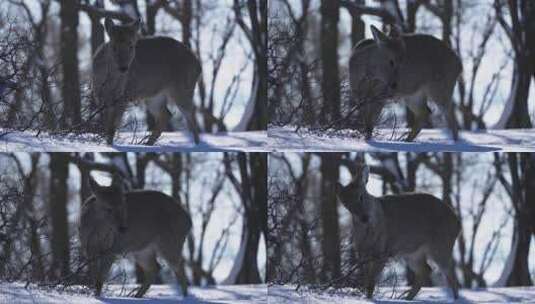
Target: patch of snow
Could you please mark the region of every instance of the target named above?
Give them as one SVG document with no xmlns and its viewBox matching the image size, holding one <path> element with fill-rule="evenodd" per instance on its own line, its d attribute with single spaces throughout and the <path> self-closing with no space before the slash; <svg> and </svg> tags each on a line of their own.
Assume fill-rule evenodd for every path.
<svg viewBox="0 0 535 304">
<path fill-rule="evenodd" d="M 295 133 L 295 127 L 270 127 L 267 132 L 272 142 L 272 148 L 277 151 L 287 151 L 330 152 L 334 151 L 391 152 L 501 152 L 535 152 L 535 129 L 527 129 L 488 130 L 476 131 L 459 131 L 459 139 L 456 143 L 452 138 L 449 131 L 445 129 L 423 129 L 414 142 L 406 142 L 398 140 L 409 130 L 403 129 L 379 129 L 373 140 L 365 140 L 357 136 L 355 132 L 351 130 L 320 132 L 302 129 Z"/>
<path fill-rule="evenodd" d="M 295 291 L 295 286 L 285 286 L 276 285 L 268 287 L 268 296 L 270 304 L 302 303 L 311 304 L 336 303 L 351 304 L 374 303 L 387 303 L 391 304 L 400 303 L 535 303 L 535 287 L 520 287 L 498 288 L 476 289 L 461 289 L 459 298 L 455 302 L 452 297 L 449 289 L 434 287 L 423 287 L 413 301 L 408 301 L 394 298 L 409 288 L 407 287 L 397 287 L 393 295 L 393 288 L 385 287 L 379 288 L 373 300 L 369 300 L 364 297 L 360 296 L 350 289 L 346 289 L 335 291 L 328 291 L 322 292 L 310 291 L 306 287 L 302 287 L 299 291 Z"/>
<path fill-rule="evenodd" d="M 189 288 L 190 295 L 185 298 L 177 294 L 173 287 L 165 285 L 152 285 L 144 298 L 138 299 L 121 295 L 121 291 L 128 292 L 134 288 L 134 285 L 125 286 L 125 291 L 122 285 L 108 285 L 102 297 L 94 297 L 89 294 L 85 294 L 77 290 L 83 288 L 74 288 L 75 291 L 61 292 L 51 289 L 45 289 L 34 287 L 24 288 L 24 284 L 20 283 L 0 283 L 0 303 L 7 303 L 28 304 L 32 303 L 49 304 L 63 303 L 76 304 L 99 304 L 108 303 L 119 304 L 142 303 L 150 304 L 165 303 L 177 303 L 194 304 L 201 303 L 242 304 L 249 303 L 253 304 L 260 303 L 267 303 L 267 285 L 236 285 L 205 287 L 204 288 L 194 287 Z"/>
<path fill-rule="evenodd" d="M 106 144 L 104 140 L 95 134 L 65 135 L 54 135 L 43 133 L 39 134 L 35 131 L 13 131 L 0 129 L 0 134 L 6 134 L 0 137 L 0 152 L 14 152 L 18 151 L 31 152 L 36 151 L 59 152 L 120 152 L 124 151 L 141 152 L 199 152 L 222 151 L 263 152 L 268 151 L 266 131 L 216 133 L 218 134 L 200 134 L 200 144 L 195 145 L 189 132 L 164 132 L 154 146 L 140 144 L 147 133 L 141 132 L 136 133 L 130 132 L 122 132 L 116 138 L 112 146 Z"/>
<path fill-rule="evenodd" d="M 473 131 L 460 131 L 460 141 L 454 142 L 450 137 L 449 131 L 438 129 L 423 129 L 414 142 L 403 142 L 398 139 L 405 130 L 396 130 L 396 134 L 392 135 L 392 130 L 378 130 L 378 135 L 373 139 L 368 141 L 355 136 L 354 131 L 348 130 L 322 133 L 303 129 L 298 132 L 292 127 L 278 127 L 263 131 L 207 133 L 200 135 L 200 143 L 195 145 L 189 132 L 164 132 L 154 146 L 139 144 L 147 133 L 120 132 L 113 145 L 107 145 L 104 140 L 94 134 L 66 135 L 54 135 L 32 131 L 12 131 L 0 129 L 0 134 L 8 133 L 0 137 L 0 152 L 82 152 L 86 151 L 97 152 L 121 152 L 125 151 L 140 152 L 257 152 L 335 152 L 358 151 L 367 152 L 535 152 L 535 129 L 520 129 Z"/>
</svg>

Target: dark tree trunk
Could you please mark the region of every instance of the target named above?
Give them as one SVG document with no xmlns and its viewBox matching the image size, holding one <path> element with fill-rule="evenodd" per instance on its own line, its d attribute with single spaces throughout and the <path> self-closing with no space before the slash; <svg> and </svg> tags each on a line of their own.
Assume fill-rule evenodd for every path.
<svg viewBox="0 0 535 304">
<path fill-rule="evenodd" d="M 69 157 L 67 153 L 50 153 L 50 161 L 49 166 L 50 170 L 49 201 L 49 208 L 51 228 L 52 267 L 51 267 L 54 280 L 69 275 L 70 255 L 69 236 L 67 215 L 68 187 L 67 183 L 68 179 L 68 173 Z"/>
<path fill-rule="evenodd" d="M 268 118 L 267 111 L 267 98 L 268 80 L 267 57 L 267 25 L 268 21 L 267 12 L 267 0 L 253 0 L 249 0 L 247 4 L 252 28 L 252 39 L 251 43 L 254 50 L 255 58 L 255 69 L 253 77 L 253 87 L 252 96 L 254 96 L 254 114 L 247 124 L 246 130 L 250 131 L 259 130 L 266 130 Z"/>
<path fill-rule="evenodd" d="M 150 0 L 145 0 L 146 12 L 146 21 L 145 19 L 146 27 L 146 34 L 149 35 L 154 35 L 156 31 L 156 16 L 158 12 L 162 6 L 163 2 L 163 0 L 154 1 Z"/>
<path fill-rule="evenodd" d="M 242 179 L 242 186 L 245 191 L 251 191 L 248 196 L 252 199 L 247 210 L 246 220 L 243 224 L 248 226 L 244 228 L 244 234 L 246 238 L 247 246 L 245 252 L 246 256 L 244 262 L 247 265 L 242 265 L 242 269 L 235 284 L 257 283 L 261 283 L 257 262 L 258 248 L 261 234 L 267 232 L 267 195 L 266 188 L 267 166 L 267 158 L 266 154 L 254 153 L 248 155 L 240 153 L 238 157 Z M 246 167 L 247 157 L 249 157 L 248 162 L 249 171 Z"/>
<path fill-rule="evenodd" d="M 535 172 L 534 155 L 526 153 L 508 153 L 508 163 L 511 175 L 512 195 L 512 202 L 515 212 L 514 218 L 515 220 L 514 224 L 513 239 L 509 255 L 504 269 L 499 280 L 499 285 L 510 286 L 531 286 L 533 283 L 529 271 L 529 254 L 533 224 L 530 219 L 535 204 L 533 201 L 533 190 L 528 187 L 534 183 Z"/>
<path fill-rule="evenodd" d="M 94 55 L 99 46 L 103 44 L 105 40 L 104 33 L 104 29 L 100 21 L 100 16 L 96 15 L 97 14 L 87 13 L 91 23 L 91 54 Z M 103 0 L 94 0 L 93 6 L 100 9 L 104 8 Z"/>
<path fill-rule="evenodd" d="M 365 38 L 365 24 L 361 17 L 363 16 L 361 14 L 357 14 L 354 10 L 349 10 L 349 14 L 350 13 L 352 18 L 351 31 L 351 41 L 353 46 L 355 45 L 361 40 Z M 357 0 L 356 3 L 360 5 L 364 5 L 365 0 Z"/>
<path fill-rule="evenodd" d="M 321 0 L 321 54 L 322 78 L 321 84 L 323 97 L 322 114 L 319 121 L 324 124 L 330 121 L 339 119 L 340 115 L 340 86 L 338 62 L 338 32 L 339 10 L 339 1 Z"/>
<path fill-rule="evenodd" d="M 258 153 L 244 154 L 246 153 L 238 153 L 238 162 L 241 180 L 241 197 L 245 212 L 245 216 L 242 229 L 241 243 L 240 248 L 241 258 L 236 259 L 235 264 L 226 283 L 231 284 L 255 284 L 261 282 L 257 260 L 258 250 L 261 234 L 267 232 L 267 199 L 266 186 L 265 182 L 267 177 L 267 159 L 266 154 Z"/>
<path fill-rule="evenodd" d="M 509 98 L 513 99 L 514 102 L 512 112 L 506 124 L 506 128 L 531 128 L 532 126 L 529 114 L 528 103 L 529 92 L 531 81 L 531 73 L 528 68 L 528 59 L 521 56 L 517 56 L 521 58 L 516 58 L 515 68 L 513 72 L 513 79 L 511 87 L 511 92 Z"/>
<path fill-rule="evenodd" d="M 181 8 L 181 14 L 182 36 L 182 40 L 187 46 L 191 48 L 191 37 L 192 29 L 191 31 L 192 17 L 192 1 L 190 0 L 183 0 L 183 4 Z"/>
<path fill-rule="evenodd" d="M 498 126 L 508 128 L 531 128 L 532 124 L 529 116 L 528 101 L 531 79 L 535 72 L 535 54 L 530 52 L 535 44 L 531 35 L 535 33 L 535 5 L 530 0 L 521 0 L 519 1 L 508 1 L 507 4 L 511 21 L 510 26 L 505 19 L 501 4 L 496 1 L 495 9 L 496 7 L 498 21 L 504 29 L 508 29 L 508 37 L 514 51 L 514 68 L 510 94 L 506 106 L 504 113 L 498 122 Z"/>
<path fill-rule="evenodd" d="M 322 178 L 321 187 L 321 205 L 320 209 L 322 233 L 321 248 L 323 256 L 323 264 L 321 274 L 323 280 L 329 280 L 340 276 L 340 265 L 341 261 L 340 256 L 340 237 L 339 220 L 335 188 L 339 178 L 339 167 L 340 155 L 336 153 L 326 153 L 321 156 L 321 164 L 320 169 Z"/>
<path fill-rule="evenodd" d="M 81 104 L 80 85 L 78 65 L 78 38 L 77 29 L 79 21 L 77 1 L 67 0 L 62 0 L 60 12 L 61 26 L 61 42 L 60 51 L 62 63 L 63 82 L 62 89 L 62 95 L 64 108 L 60 123 L 62 128 L 68 128 L 80 124 L 81 120 Z"/>
</svg>

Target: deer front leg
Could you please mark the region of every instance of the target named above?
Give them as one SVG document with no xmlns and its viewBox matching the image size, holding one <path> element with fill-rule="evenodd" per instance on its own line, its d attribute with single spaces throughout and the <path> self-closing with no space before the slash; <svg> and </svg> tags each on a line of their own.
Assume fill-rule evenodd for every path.
<svg viewBox="0 0 535 304">
<path fill-rule="evenodd" d="M 367 276 L 365 281 L 366 283 L 365 289 L 366 291 L 366 297 L 370 299 L 372 298 L 375 290 L 376 283 L 379 277 L 382 272 L 385 265 L 385 263 L 381 257 L 377 257 L 377 260 L 371 261 L 368 266 L 367 272 Z"/>
<path fill-rule="evenodd" d="M 117 129 L 121 122 L 123 114 L 126 108 L 126 102 L 122 98 L 118 98 L 107 104 L 106 111 L 106 125 L 105 132 L 106 140 L 109 145 L 113 144 L 113 140 Z"/>
<path fill-rule="evenodd" d="M 103 286 L 113 262 L 113 256 L 106 254 L 102 254 L 96 257 L 92 263 L 91 261 L 90 267 L 90 271 L 94 286 L 95 290 L 95 296 L 98 297 L 101 295 Z"/>
<path fill-rule="evenodd" d="M 365 101 L 361 106 L 358 117 L 359 123 L 363 126 L 362 130 L 365 136 L 366 140 L 372 139 L 373 131 L 378 121 L 384 105 L 382 102 L 375 102 Z"/>
</svg>

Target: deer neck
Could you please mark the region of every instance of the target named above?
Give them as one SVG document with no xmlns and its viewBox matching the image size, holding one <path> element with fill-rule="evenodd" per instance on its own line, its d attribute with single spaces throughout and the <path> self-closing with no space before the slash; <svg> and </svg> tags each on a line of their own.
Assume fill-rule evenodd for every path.
<svg viewBox="0 0 535 304">
<path fill-rule="evenodd" d="M 368 216 L 371 224 L 375 226 L 376 225 L 380 225 L 383 221 L 383 212 L 379 198 L 376 197 L 371 194 L 367 191 L 363 194 L 364 198 L 363 200 L 366 202 L 368 212 Z"/>
</svg>

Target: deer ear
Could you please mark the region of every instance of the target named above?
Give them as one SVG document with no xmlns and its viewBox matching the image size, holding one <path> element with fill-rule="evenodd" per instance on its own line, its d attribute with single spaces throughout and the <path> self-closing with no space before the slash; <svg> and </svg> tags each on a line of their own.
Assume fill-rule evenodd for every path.
<svg viewBox="0 0 535 304">
<path fill-rule="evenodd" d="M 388 35 L 390 41 L 389 45 L 393 48 L 399 53 L 403 55 L 404 55 L 406 48 L 405 42 L 402 35 L 402 29 L 399 25 L 395 24 L 390 24 L 388 27 L 388 31 L 387 35 Z"/>
<path fill-rule="evenodd" d="M 106 16 L 104 24 L 106 32 L 107 32 L 110 37 L 113 35 L 114 31 L 114 23 L 111 18 L 107 17 Z"/>
<path fill-rule="evenodd" d="M 387 28 L 387 36 L 392 39 L 400 39 L 402 34 L 402 30 L 401 29 L 398 25 L 394 24 L 389 24 Z"/>
<path fill-rule="evenodd" d="M 89 182 L 90 188 L 92 193 L 95 194 L 99 193 L 102 187 L 95 181 L 93 177 L 89 176 Z"/>
<path fill-rule="evenodd" d="M 381 31 L 375 27 L 376 26 L 371 25 L 371 30 L 375 43 L 380 47 L 384 46 L 391 39 L 387 36 Z"/>
</svg>

